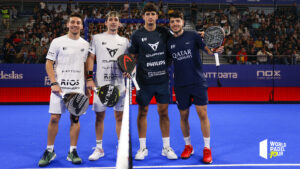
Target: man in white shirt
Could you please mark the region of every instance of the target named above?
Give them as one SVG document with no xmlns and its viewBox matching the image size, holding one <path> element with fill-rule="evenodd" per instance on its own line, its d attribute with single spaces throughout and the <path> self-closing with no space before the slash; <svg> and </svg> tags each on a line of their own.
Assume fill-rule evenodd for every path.
<svg viewBox="0 0 300 169">
<path fill-rule="evenodd" d="M 61 114 L 65 112 L 66 108 L 63 103 L 61 93 L 75 92 L 84 94 L 85 90 L 84 89 L 85 85 L 84 66 L 88 53 L 89 43 L 80 37 L 80 32 L 83 28 L 83 20 L 79 14 L 71 14 L 68 19 L 67 26 L 69 29 L 68 34 L 54 39 L 51 44 L 47 54 L 46 69 L 48 75 L 51 82 L 51 94 L 50 99 L 49 112 L 51 115 L 48 127 L 48 132 L 47 147 L 39 163 L 39 166 L 47 166 L 56 156 L 54 149 L 54 144 L 58 129 L 58 124 L 61 117 Z M 82 163 L 82 159 L 77 155 L 77 144 L 80 128 L 79 117 L 70 115 L 71 124 L 70 129 L 70 150 L 67 157 L 67 161 L 72 161 L 73 164 L 78 164 Z"/>
<path fill-rule="evenodd" d="M 127 50 L 129 47 L 129 42 L 126 38 L 118 36 L 118 29 L 120 25 L 120 17 L 119 13 L 115 11 L 112 11 L 107 14 L 106 19 L 105 25 L 107 26 L 107 31 L 103 33 L 99 34 L 93 36 L 90 46 L 89 52 L 89 56 L 87 60 L 87 69 L 88 73 L 87 82 L 87 87 L 91 89 L 97 86 L 101 86 L 105 85 L 110 84 L 117 86 L 120 92 L 119 102 L 114 106 L 114 113 L 116 121 L 116 130 L 118 139 L 119 139 L 123 113 L 125 93 L 125 82 L 122 73 L 117 64 L 117 57 L 127 52 Z M 107 107 L 102 104 L 97 96 L 94 97 L 93 109 L 96 113 L 96 120 L 95 124 L 96 136 L 96 147 L 93 153 L 89 156 L 89 160 L 97 160 L 105 155 L 102 146 L 102 140 L 104 128 L 104 122 L 105 112 Z M 95 57 L 96 55 L 97 63 L 96 77 L 95 84 L 93 80 L 93 70 Z"/>
</svg>

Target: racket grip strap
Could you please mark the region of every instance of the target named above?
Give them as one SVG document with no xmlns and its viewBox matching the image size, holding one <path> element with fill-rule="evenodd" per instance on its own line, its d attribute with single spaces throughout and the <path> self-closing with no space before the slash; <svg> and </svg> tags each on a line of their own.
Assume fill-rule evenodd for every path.
<svg viewBox="0 0 300 169">
<path fill-rule="evenodd" d="M 217 67 L 221 66 L 220 65 L 219 58 L 219 54 L 218 53 L 214 53 L 216 64 Z"/>
<path fill-rule="evenodd" d="M 140 89 L 140 88 L 135 78 L 133 77 L 131 77 L 132 80 L 137 91 L 141 90 Z"/>
</svg>

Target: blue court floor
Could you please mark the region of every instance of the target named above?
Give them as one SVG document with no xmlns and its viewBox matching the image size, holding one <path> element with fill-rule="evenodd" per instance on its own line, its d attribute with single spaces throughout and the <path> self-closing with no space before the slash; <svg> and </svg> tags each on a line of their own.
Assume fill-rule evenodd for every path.
<svg viewBox="0 0 300 169">
<path fill-rule="evenodd" d="M 203 140 L 200 128 L 200 122 L 194 107 L 192 105 L 190 115 L 191 139 L 196 153 L 189 159 L 185 160 L 180 159 L 176 160 L 169 160 L 161 155 L 162 142 L 158 119 L 158 115 L 155 104 L 149 107 L 148 120 L 147 145 L 149 154 L 144 161 L 133 161 L 134 168 L 219 168 L 223 169 L 232 168 L 284 169 L 291 168 L 296 169 L 300 168 L 300 104 L 210 104 L 208 107 L 208 113 L 211 125 L 211 143 L 213 158 L 213 164 L 207 166 L 201 162 L 203 144 Z M 6 169 L 29 168 L 38 168 L 38 162 L 45 150 L 47 138 L 47 128 L 49 120 L 48 105 L 0 105 L 0 169 Z M 106 156 L 95 162 L 88 161 L 88 156 L 92 153 L 92 149 L 95 145 L 95 133 L 94 129 L 95 115 L 90 106 L 88 113 L 80 118 L 81 124 L 81 131 L 78 143 L 78 154 L 83 160 L 83 164 L 79 165 L 74 165 L 67 161 L 66 159 L 69 148 L 69 128 L 70 124 L 68 112 L 63 115 L 59 124 L 59 131 L 55 143 L 56 159 L 47 167 L 52 168 L 110 168 L 115 167 L 117 146 L 117 138 L 115 130 L 115 122 L 112 109 L 108 109 L 106 116 L 103 142 L 103 146 Z M 179 157 L 184 147 L 184 142 L 180 127 L 179 112 L 176 105 L 169 105 L 171 145 Z M 130 105 L 133 155 L 135 154 L 139 147 L 136 122 L 137 114 L 137 105 Z M 265 146 L 261 148 L 267 150 L 267 159 L 260 157 L 260 143 L 261 141 L 265 141 Z M 271 153 L 272 148 L 276 150 Z M 269 157 L 273 154 L 272 158 Z"/>
</svg>

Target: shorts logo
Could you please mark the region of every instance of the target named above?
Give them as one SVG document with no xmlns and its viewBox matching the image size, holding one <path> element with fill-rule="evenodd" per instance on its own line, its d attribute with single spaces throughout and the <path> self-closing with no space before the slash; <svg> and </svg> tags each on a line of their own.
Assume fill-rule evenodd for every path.
<svg viewBox="0 0 300 169">
<path fill-rule="evenodd" d="M 148 45 L 154 50 L 152 51 L 156 51 L 158 47 L 159 43 L 160 42 L 157 42 L 153 44 L 148 43 Z"/>
<path fill-rule="evenodd" d="M 267 138 L 259 143 L 259 153 L 260 157 L 265 158 L 263 159 L 268 159 L 268 154 L 270 159 L 276 157 L 283 156 L 283 154 L 285 151 L 286 146 L 287 146 L 285 142 L 271 141 L 268 142 Z M 269 150 L 269 155 L 268 153 Z"/>
<path fill-rule="evenodd" d="M 111 57 L 114 57 L 117 51 L 118 51 L 118 47 L 117 49 L 112 49 L 106 48 L 109 53 Z"/>
</svg>

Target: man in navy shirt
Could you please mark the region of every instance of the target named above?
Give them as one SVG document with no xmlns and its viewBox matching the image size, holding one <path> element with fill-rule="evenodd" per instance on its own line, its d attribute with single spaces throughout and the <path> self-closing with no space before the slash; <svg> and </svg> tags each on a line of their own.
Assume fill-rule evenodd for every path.
<svg viewBox="0 0 300 169">
<path fill-rule="evenodd" d="M 141 89 L 138 91 L 136 99 L 139 106 L 137 119 L 140 147 L 135 156 L 135 160 L 142 160 L 149 154 L 146 145 L 147 117 L 149 103 L 153 96 L 155 96 L 157 103 L 157 107 L 160 120 L 160 127 L 162 134 L 163 144 L 162 155 L 167 157 L 169 159 L 177 159 L 177 157 L 170 145 L 170 140 L 169 136 L 170 124 L 168 114 L 168 105 L 170 97 L 169 88 L 169 78 L 167 68 L 167 40 L 170 35 L 169 31 L 165 28 L 156 26 L 156 21 L 158 17 L 157 7 L 152 2 L 145 5 L 143 12 L 143 18 L 145 22 L 144 27 L 134 32 L 131 38 L 131 46 L 128 51 L 135 56 L 137 60 L 137 81 Z"/>
<path fill-rule="evenodd" d="M 210 125 L 209 120 L 207 114 L 207 105 L 208 101 L 207 90 L 207 85 L 206 80 L 203 74 L 202 67 L 202 63 L 199 52 L 200 49 L 206 52 L 211 55 L 213 54 L 211 50 L 204 44 L 200 35 L 195 32 L 189 31 L 184 31 L 183 28 L 184 22 L 182 12 L 176 11 L 170 15 L 170 27 L 172 31 L 174 36 L 168 40 L 168 51 L 173 60 L 174 66 L 174 77 L 175 85 L 174 87 L 176 95 L 177 105 L 180 112 L 181 122 L 181 127 L 186 145 L 184 150 L 181 155 L 181 158 L 186 159 L 190 157 L 194 152 L 193 148 L 191 144 L 190 135 L 190 128 L 188 119 L 189 115 L 189 108 L 192 103 L 192 99 L 201 122 L 201 128 L 204 139 L 203 162 L 207 163 L 211 163 L 212 159 L 210 147 Z M 217 48 L 217 52 L 223 52 L 223 47 Z"/>
</svg>

